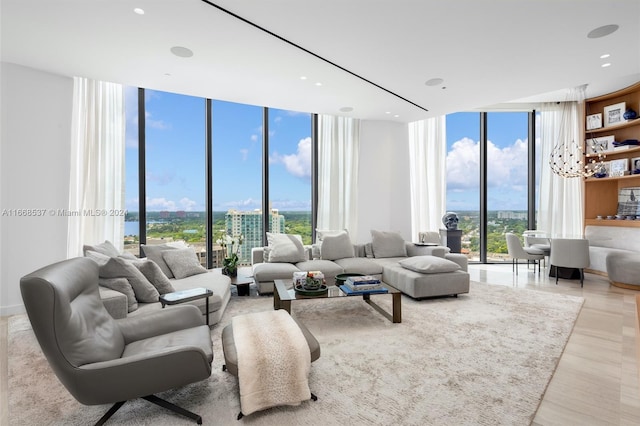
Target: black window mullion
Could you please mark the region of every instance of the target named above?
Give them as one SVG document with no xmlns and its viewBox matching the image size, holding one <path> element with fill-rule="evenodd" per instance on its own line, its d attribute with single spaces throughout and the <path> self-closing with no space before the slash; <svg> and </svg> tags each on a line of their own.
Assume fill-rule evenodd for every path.
<svg viewBox="0 0 640 426">
<path fill-rule="evenodd" d="M 269 120 L 269 111 L 267 107 L 263 107 L 263 131 L 262 146 L 263 152 L 262 175 L 262 216 L 263 230 L 262 235 L 263 245 L 266 246 L 267 244 L 266 234 L 269 230 L 270 219 L 269 198 Z"/>
<path fill-rule="evenodd" d="M 535 192 L 536 180 L 536 155 L 535 142 L 536 138 L 535 129 L 535 110 L 528 113 L 528 196 L 527 225 L 528 229 L 536 229 L 536 207 L 535 200 L 536 196 Z"/>
<path fill-rule="evenodd" d="M 487 150 L 487 112 L 481 112 L 480 115 L 480 172 L 480 197 L 479 226 L 479 237 L 480 263 L 487 263 L 487 239 L 488 235 L 487 220 Z"/>
<path fill-rule="evenodd" d="M 207 268 L 210 269 L 214 267 L 213 262 L 213 244 L 214 240 L 213 219 L 213 181 L 212 177 L 213 173 L 212 131 L 212 116 L 213 112 L 211 99 L 205 99 L 205 147 L 206 187 L 206 222 L 205 226 L 206 244 Z"/>
<path fill-rule="evenodd" d="M 139 212 L 139 256 L 143 256 L 141 246 L 146 243 L 146 178 L 146 153 L 145 149 L 146 141 L 146 130 L 145 101 L 145 88 L 138 88 L 138 172 Z"/>
</svg>

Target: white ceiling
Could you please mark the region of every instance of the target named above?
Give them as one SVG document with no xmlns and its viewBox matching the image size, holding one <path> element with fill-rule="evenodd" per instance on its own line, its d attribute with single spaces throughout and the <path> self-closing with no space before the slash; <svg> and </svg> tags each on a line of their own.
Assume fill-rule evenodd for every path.
<svg viewBox="0 0 640 426">
<path fill-rule="evenodd" d="M 640 0 L 313 0 L 211 0 L 216 4 L 312 53 L 312 55 L 200 0 L 1 0 L 1 59 L 5 61 L 68 76 L 80 76 L 154 89 L 307 112 L 354 116 L 358 118 L 407 122 L 427 117 L 503 103 L 563 100 L 568 89 L 587 83 L 588 98 L 618 89 L 640 80 Z M 616 23 L 620 30 L 597 40 L 586 37 L 593 28 Z M 191 58 L 180 58 L 169 52 L 172 46 L 184 46 L 195 52 Z M 444 84 L 430 87 L 424 84 L 431 78 L 443 78 Z M 609 53 L 611 66 L 603 69 L 601 54 Z M 313 54 L 328 60 L 376 85 L 347 73 Z M 133 13 L 136 6 L 145 10 L 144 16 Z M 354 108 L 350 113 L 340 112 L 343 107 Z"/>
</svg>

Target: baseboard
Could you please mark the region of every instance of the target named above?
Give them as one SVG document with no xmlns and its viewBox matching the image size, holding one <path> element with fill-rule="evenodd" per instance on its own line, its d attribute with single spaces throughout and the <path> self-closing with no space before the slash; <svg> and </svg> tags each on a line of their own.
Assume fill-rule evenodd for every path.
<svg viewBox="0 0 640 426">
<path fill-rule="evenodd" d="M 585 268 L 584 271 L 585 273 L 589 273 L 594 274 L 608 278 L 608 274 L 606 272 Z"/>
<path fill-rule="evenodd" d="M 5 317 L 3 316 L 8 316 L 27 313 L 26 312 L 26 310 L 23 304 L 18 304 L 20 305 L 4 306 L 0 306 L 0 316 Z"/>
</svg>

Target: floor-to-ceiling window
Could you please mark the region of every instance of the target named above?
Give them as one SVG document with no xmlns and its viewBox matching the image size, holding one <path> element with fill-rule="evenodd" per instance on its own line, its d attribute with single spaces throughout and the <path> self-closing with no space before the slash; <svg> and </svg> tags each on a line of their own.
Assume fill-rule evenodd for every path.
<svg viewBox="0 0 640 426">
<path fill-rule="evenodd" d="M 529 142 L 532 120 L 529 112 L 494 112 L 489 113 L 465 112 L 447 115 L 447 210 L 459 213 L 459 228 L 463 231 L 462 250 L 471 261 L 498 262 L 508 259 L 505 232 L 513 232 L 521 236 L 525 230 L 536 226 L 530 222 L 529 208 L 535 209 L 531 202 L 534 190 L 537 191 L 537 173 L 533 189 L 529 185 L 530 169 L 538 167 L 530 157 L 533 148 Z"/>
<path fill-rule="evenodd" d="M 446 210 L 458 213 L 459 221 L 458 228 L 462 230 L 461 250 L 473 261 L 479 260 L 480 234 L 480 128 L 479 114 L 463 112 L 447 115 L 446 121 L 447 156 L 446 157 L 447 183 Z"/>
<path fill-rule="evenodd" d="M 311 114 L 273 109 L 268 110 L 269 122 L 264 122 L 266 109 L 261 107 L 200 98 L 157 91 L 127 88 L 127 134 L 125 198 L 128 212 L 125 227 L 126 241 L 129 251 L 139 254 L 139 243 L 153 244 L 178 240 L 185 241 L 199 252 L 203 265 L 220 266 L 221 256 L 220 247 L 216 242 L 223 234 L 244 239 L 239 253 L 242 264 L 251 264 L 251 248 L 263 245 L 264 221 L 268 216 L 269 229 L 275 232 L 301 234 L 305 243 L 311 243 L 311 184 L 311 156 L 313 141 L 311 130 Z M 264 166 L 269 177 L 267 186 L 263 183 Z M 268 209 L 263 209 L 264 194 L 268 194 Z M 264 152 L 268 145 L 268 161 L 264 162 Z"/>
<path fill-rule="evenodd" d="M 304 244 L 311 244 L 312 235 L 311 218 L 311 161 L 312 156 L 311 115 L 306 113 L 301 113 L 276 109 L 269 109 L 269 184 L 270 206 L 272 210 L 270 225 L 271 232 L 277 232 L 301 235 Z"/>
<path fill-rule="evenodd" d="M 487 114 L 487 207 L 487 232 L 486 245 L 487 261 L 495 262 L 508 260 L 505 233 L 512 232 L 521 236 L 528 227 L 527 221 L 528 211 L 528 114 L 524 112 L 495 112 Z"/>
<path fill-rule="evenodd" d="M 251 264 L 251 249 L 262 245 L 262 168 L 263 142 L 262 107 L 215 100 L 212 104 L 212 152 L 213 194 L 213 234 L 215 242 L 224 234 L 237 238 L 241 236 L 243 241 L 238 254 L 242 264 Z"/>
<path fill-rule="evenodd" d="M 147 244 L 151 244 L 179 240 L 185 241 L 194 248 L 204 260 L 206 255 L 205 199 L 205 128 L 204 99 L 190 96 L 147 90 L 145 98 L 146 212 L 146 234 Z"/>
</svg>

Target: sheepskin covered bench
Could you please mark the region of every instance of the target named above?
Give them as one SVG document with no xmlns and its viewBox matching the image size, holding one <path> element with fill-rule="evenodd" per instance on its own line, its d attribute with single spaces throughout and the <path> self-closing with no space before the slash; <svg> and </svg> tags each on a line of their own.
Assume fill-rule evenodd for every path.
<svg viewBox="0 0 640 426">
<path fill-rule="evenodd" d="M 225 362 L 222 371 L 228 371 L 239 379 L 241 409 L 238 419 L 253 412 L 280 405 L 296 405 L 307 399 L 317 400 L 316 396 L 309 391 L 308 382 L 309 364 L 320 357 L 320 345 L 311 332 L 300 322 L 294 319 L 285 310 L 276 310 L 236 316 L 222 331 L 222 343 Z M 296 373 L 291 370 L 301 370 Z"/>
</svg>

